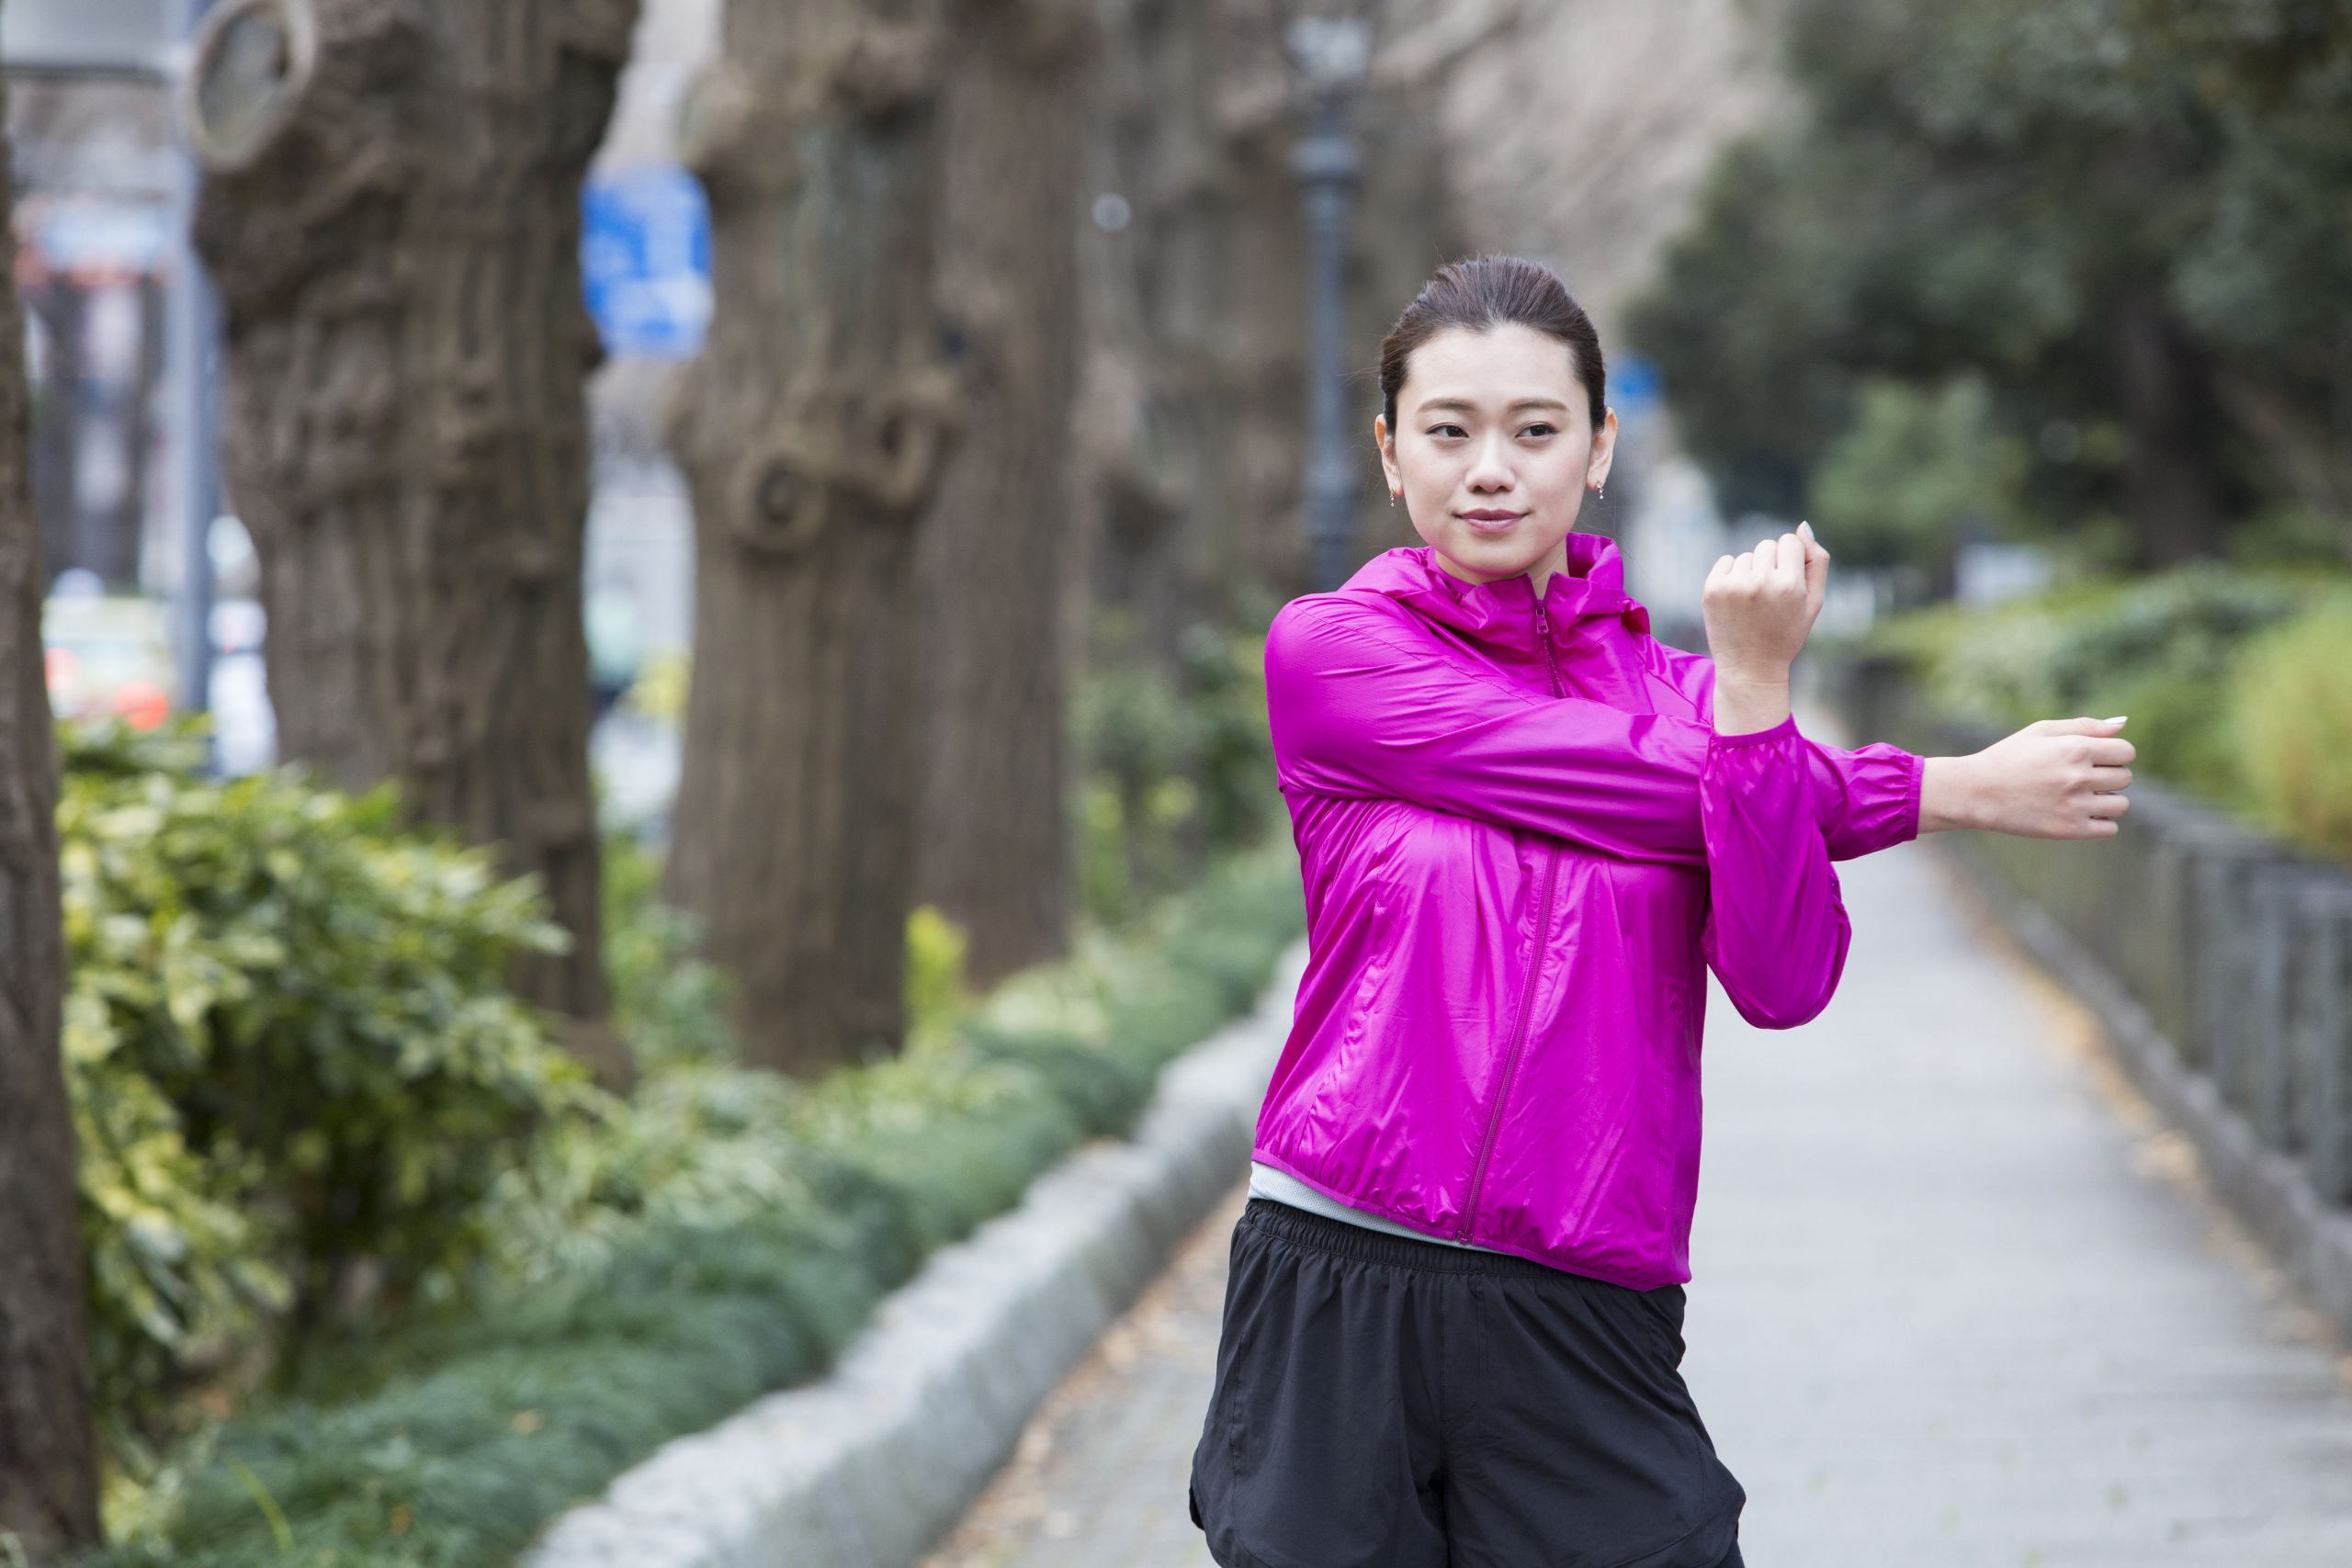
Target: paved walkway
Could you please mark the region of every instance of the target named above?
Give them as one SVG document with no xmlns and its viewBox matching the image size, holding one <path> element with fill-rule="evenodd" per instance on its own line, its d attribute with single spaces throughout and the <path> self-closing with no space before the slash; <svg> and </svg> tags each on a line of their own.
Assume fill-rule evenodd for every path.
<svg viewBox="0 0 2352 1568">
<path fill-rule="evenodd" d="M 1742 1546 L 1753 1568 L 2340 1568 L 2352 1564 L 2352 1401 L 2334 1348 L 2196 1189 L 2193 1160 L 2106 1067 L 2088 1021 L 2006 950 L 1927 846 L 1910 845 L 1840 868 L 1857 936 L 1838 997 L 1812 1026 L 1779 1034 L 1749 1030 L 1716 991 L 1708 1021 L 1708 1124 L 1683 1368 L 1721 1452 L 1749 1491 Z M 1195 1568 L 1210 1562 L 1183 1508 L 1186 1471 L 1211 1382 L 1228 1235 L 1242 1200 L 1239 1180 L 1166 1275 L 1037 1416 L 1016 1460 L 925 1568 Z"/>
<path fill-rule="evenodd" d="M 1216 1568 L 1185 1505 L 1189 1466 L 1212 1387 L 1231 1232 L 1245 1202 L 1246 1179 L 1238 1182 L 1178 1251 L 1170 1267 L 1038 1410 L 1008 1463 L 961 1524 L 919 1568 Z"/>
<path fill-rule="evenodd" d="M 2335 1351 L 2285 1304 L 2251 1248 L 2182 1185 L 2194 1162 L 2104 1066 L 2090 1021 L 1974 924 L 1926 847 L 1909 846 L 1840 868 L 1858 933 L 1838 996 L 1812 1027 L 1775 1036 L 1745 1029 L 1718 997 L 1709 1016 L 1708 1122 L 1684 1369 L 1722 1453 L 1750 1491 L 1742 1543 L 1756 1568 L 2077 1564 L 2135 1568 L 2342 1568 L 2352 1563 L 2352 1400 L 2336 1381 Z"/>
</svg>

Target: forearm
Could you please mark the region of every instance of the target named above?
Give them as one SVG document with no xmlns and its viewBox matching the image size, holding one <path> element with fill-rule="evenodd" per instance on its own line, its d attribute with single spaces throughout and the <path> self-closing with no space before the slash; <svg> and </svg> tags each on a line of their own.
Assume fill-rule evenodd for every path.
<svg viewBox="0 0 2352 1568">
<path fill-rule="evenodd" d="M 1836 988 L 1851 933 L 1826 843 L 1804 802 L 1812 788 L 1810 747 L 1787 716 L 1761 730 L 1714 739 L 1700 786 L 1710 875 L 1709 914 L 1701 937 L 1702 951 L 1742 1017 L 1760 1027 L 1788 1029 L 1818 1014 Z"/>
<path fill-rule="evenodd" d="M 1919 816 L 1921 758 L 1883 742 L 1850 750 L 1812 739 L 1817 813 L 1834 862 L 1872 853 L 1915 837 Z M 1735 736 L 1770 728 L 1789 714 L 1790 686 L 1787 671 L 1724 669 L 1704 656 L 1674 655 L 1679 682 L 1717 735 Z"/>
</svg>

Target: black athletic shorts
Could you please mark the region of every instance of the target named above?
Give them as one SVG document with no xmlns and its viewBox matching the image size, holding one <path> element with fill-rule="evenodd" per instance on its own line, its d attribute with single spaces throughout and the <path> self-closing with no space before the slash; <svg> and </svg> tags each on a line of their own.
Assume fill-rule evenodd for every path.
<svg viewBox="0 0 2352 1568">
<path fill-rule="evenodd" d="M 1738 1568 L 1737 1525 L 1746 1493 L 1719 1460 L 1680 1375 L 1684 1293 L 1679 1284 L 1640 1292 L 1518 1258 L 1383 1234 L 1262 1198 L 1250 1198 L 1234 1231 L 1214 1391 L 1193 1457 L 1188 1503 L 1216 1562 L 1238 1568 Z"/>
</svg>

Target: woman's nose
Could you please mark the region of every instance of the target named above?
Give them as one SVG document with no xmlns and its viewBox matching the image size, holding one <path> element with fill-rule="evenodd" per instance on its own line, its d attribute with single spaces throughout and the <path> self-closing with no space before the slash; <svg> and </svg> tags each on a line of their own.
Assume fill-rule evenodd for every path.
<svg viewBox="0 0 2352 1568">
<path fill-rule="evenodd" d="M 1490 437 L 1481 443 L 1468 476 L 1468 482 L 1475 488 L 1483 490 L 1509 489 L 1514 479 L 1505 449 L 1498 438 Z"/>
</svg>

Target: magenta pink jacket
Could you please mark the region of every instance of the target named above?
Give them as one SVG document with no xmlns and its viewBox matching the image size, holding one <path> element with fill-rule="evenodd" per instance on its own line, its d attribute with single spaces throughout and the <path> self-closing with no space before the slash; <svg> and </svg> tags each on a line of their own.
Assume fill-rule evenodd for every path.
<svg viewBox="0 0 2352 1568">
<path fill-rule="evenodd" d="M 1850 935 L 1833 864 L 1916 835 L 1922 759 L 1887 744 L 1841 750 L 1799 734 L 1792 721 L 1731 738 L 1712 731 L 1712 661 L 1656 641 L 1645 609 L 1623 592 L 1622 557 L 1607 536 L 1577 531 L 1539 604 L 1524 574 L 1476 586 L 1444 572 L 1427 547 L 1386 550 L 1336 591 L 1292 600 L 1272 619 L 1263 657 L 1272 742 L 1303 871 L 1311 956 L 1258 1121 L 1253 1156 L 1340 1201 L 1409 1225 L 1642 1290 L 1686 1280 L 1701 1146 L 1700 1061 L 1707 968 L 1751 1023 L 1791 1028 L 1817 1015 L 1838 985 Z"/>
</svg>

